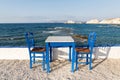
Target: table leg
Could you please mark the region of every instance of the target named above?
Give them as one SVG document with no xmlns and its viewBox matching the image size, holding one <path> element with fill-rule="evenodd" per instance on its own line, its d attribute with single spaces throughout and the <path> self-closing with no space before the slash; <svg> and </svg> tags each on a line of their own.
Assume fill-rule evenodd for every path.
<svg viewBox="0 0 120 80">
<path fill-rule="evenodd" d="M 48 74 L 50 71 L 49 58 L 49 43 L 46 43 L 46 58 L 47 70 Z"/>
<path fill-rule="evenodd" d="M 75 52 L 75 45 L 76 44 L 72 43 L 72 49 L 73 47 L 72 54 L 72 72 L 74 72 L 74 66 L 76 53 Z"/>
</svg>

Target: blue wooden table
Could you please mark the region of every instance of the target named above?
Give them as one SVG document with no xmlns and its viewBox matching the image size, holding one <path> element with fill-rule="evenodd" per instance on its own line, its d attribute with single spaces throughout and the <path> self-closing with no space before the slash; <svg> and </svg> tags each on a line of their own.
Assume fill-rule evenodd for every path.
<svg viewBox="0 0 120 80">
<path fill-rule="evenodd" d="M 74 39 L 70 36 L 50 36 L 45 40 L 46 46 L 46 57 L 47 71 L 49 74 L 50 70 L 50 62 L 52 57 L 51 54 L 51 48 L 56 47 L 69 47 L 69 60 L 71 60 L 71 71 L 74 72 L 74 68 L 75 58 L 76 53 L 75 52 L 75 44 Z M 71 56 L 72 53 L 72 58 Z"/>
</svg>

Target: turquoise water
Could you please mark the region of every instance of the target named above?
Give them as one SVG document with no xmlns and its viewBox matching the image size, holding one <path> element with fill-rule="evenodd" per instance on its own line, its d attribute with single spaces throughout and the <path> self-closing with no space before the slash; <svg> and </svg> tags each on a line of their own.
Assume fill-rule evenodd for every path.
<svg viewBox="0 0 120 80">
<path fill-rule="evenodd" d="M 36 41 L 36 45 L 39 46 L 39 45 L 44 46 L 45 44 L 45 42 L 44 42 L 47 37 L 51 35 L 68 35 L 72 36 L 76 35 L 89 36 L 87 35 L 91 32 L 95 32 L 97 33 L 97 37 L 96 41 L 95 46 L 116 46 L 120 45 L 120 25 L 114 25 L 102 24 L 104 25 L 98 24 L 71 24 L 55 23 L 23 23 L 25 24 L 19 23 L 14 24 L 10 23 L 12 24 L 0 24 L 0 47 L 26 47 L 26 43 L 25 38 L 24 36 L 25 32 L 33 32 L 34 34 L 35 39 Z M 76 45 L 83 46 L 87 44 L 85 43 L 83 43 L 79 41 L 78 42 L 77 40 Z"/>
</svg>

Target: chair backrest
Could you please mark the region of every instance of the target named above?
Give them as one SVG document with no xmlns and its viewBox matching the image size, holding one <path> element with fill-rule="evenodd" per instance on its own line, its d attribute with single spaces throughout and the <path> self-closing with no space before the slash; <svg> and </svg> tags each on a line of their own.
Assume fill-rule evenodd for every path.
<svg viewBox="0 0 120 80">
<path fill-rule="evenodd" d="M 96 34 L 97 33 L 93 32 L 89 34 L 88 38 L 88 42 L 89 48 L 92 54 L 93 50 L 94 44 L 96 40 Z"/>
<path fill-rule="evenodd" d="M 29 53 L 31 49 L 32 48 L 35 46 L 34 42 L 34 38 L 33 33 L 29 32 L 28 32 L 26 33 L 25 34 L 26 42 L 28 47 Z"/>
</svg>

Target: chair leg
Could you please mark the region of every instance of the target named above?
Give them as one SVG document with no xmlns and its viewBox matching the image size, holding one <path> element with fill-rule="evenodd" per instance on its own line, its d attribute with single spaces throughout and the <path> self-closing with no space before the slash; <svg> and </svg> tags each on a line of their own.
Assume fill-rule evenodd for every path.
<svg viewBox="0 0 120 80">
<path fill-rule="evenodd" d="M 29 64 L 31 70 L 32 68 L 32 58 L 31 53 L 29 53 L 29 58 L 30 56 Z"/>
<path fill-rule="evenodd" d="M 43 70 L 45 70 L 45 55 L 43 51 L 43 63 L 42 61 Z"/>
<path fill-rule="evenodd" d="M 89 70 L 92 70 L 92 54 L 90 54 L 90 59 L 89 66 Z"/>
<path fill-rule="evenodd" d="M 35 53 L 33 53 L 33 62 L 35 65 Z"/>
<path fill-rule="evenodd" d="M 30 56 L 30 69 L 32 69 L 32 58 Z"/>
<path fill-rule="evenodd" d="M 92 60 L 90 58 L 89 69 L 90 70 L 92 70 Z"/>
<path fill-rule="evenodd" d="M 88 54 L 86 54 L 86 65 L 88 65 Z"/>
<path fill-rule="evenodd" d="M 76 70 L 78 70 L 78 54 L 76 54 Z"/>
</svg>

